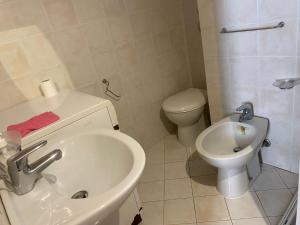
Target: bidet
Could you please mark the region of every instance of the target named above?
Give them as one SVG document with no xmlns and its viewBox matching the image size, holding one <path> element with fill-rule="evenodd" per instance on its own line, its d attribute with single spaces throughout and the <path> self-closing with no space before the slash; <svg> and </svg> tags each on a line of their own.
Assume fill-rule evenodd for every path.
<svg viewBox="0 0 300 225">
<path fill-rule="evenodd" d="M 196 145 L 197 151 L 201 157 L 210 164 L 218 168 L 218 177 L 217 188 L 219 192 L 228 198 L 235 198 L 245 193 L 249 187 L 249 178 L 247 172 L 246 164 L 250 161 L 261 147 L 266 137 L 268 131 L 269 121 L 268 119 L 254 116 L 251 120 L 245 120 L 243 123 L 239 122 L 240 118 L 240 114 L 232 114 L 232 115 L 221 120 L 208 128 L 199 135 L 196 141 Z"/>
</svg>

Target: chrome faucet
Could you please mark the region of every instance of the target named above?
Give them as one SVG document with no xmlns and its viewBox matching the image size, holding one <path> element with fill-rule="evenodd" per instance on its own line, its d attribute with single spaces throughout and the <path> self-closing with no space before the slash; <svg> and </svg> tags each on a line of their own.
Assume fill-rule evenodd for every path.
<svg viewBox="0 0 300 225">
<path fill-rule="evenodd" d="M 32 153 L 46 145 L 48 141 L 41 141 L 25 149 L 18 152 L 14 155 L 10 157 L 7 161 L 8 180 L 5 181 L 8 186 L 13 191 L 18 195 L 22 195 L 27 193 L 31 191 L 34 187 L 36 182 L 41 176 L 41 172 L 49 166 L 54 162 L 62 158 L 62 154 L 61 150 L 57 149 L 47 154 L 36 161 L 28 165 L 28 156 Z"/>
<path fill-rule="evenodd" d="M 241 113 L 239 118 L 239 122 L 244 122 L 244 121 L 253 119 L 254 115 L 254 111 L 253 104 L 251 102 L 247 102 L 245 103 L 236 109 L 236 111 L 240 111 L 243 113 Z"/>
</svg>

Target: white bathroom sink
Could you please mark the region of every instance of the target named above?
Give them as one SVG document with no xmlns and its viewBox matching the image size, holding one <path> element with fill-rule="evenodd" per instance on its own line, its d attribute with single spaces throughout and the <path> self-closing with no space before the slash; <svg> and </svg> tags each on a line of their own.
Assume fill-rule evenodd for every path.
<svg viewBox="0 0 300 225">
<path fill-rule="evenodd" d="M 48 144 L 45 149 L 34 156 L 33 160 L 54 149 L 61 149 L 63 153 L 63 158 L 54 163 L 43 172 L 44 177 L 39 180 L 33 190 L 26 195 L 18 196 L 13 193 L 5 191 L 1 191 L 1 196 L 12 225 L 35 225 L 86 224 L 98 224 L 111 213 L 117 210 L 135 188 L 144 168 L 145 162 L 145 157 L 143 149 L 135 140 L 120 132 L 106 129 L 99 129 L 80 133 L 75 135 L 58 137 L 48 140 Z M 70 198 L 79 191 L 83 191 L 88 194 L 87 198 L 74 199 Z"/>
</svg>

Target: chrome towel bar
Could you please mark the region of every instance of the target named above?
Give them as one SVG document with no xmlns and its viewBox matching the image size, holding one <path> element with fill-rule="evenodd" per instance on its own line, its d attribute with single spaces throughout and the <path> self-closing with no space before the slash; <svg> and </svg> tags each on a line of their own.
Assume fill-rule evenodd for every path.
<svg viewBox="0 0 300 225">
<path fill-rule="evenodd" d="M 220 33 L 228 33 L 245 32 L 250 31 L 265 30 L 272 29 L 283 28 L 285 26 L 285 22 L 282 21 L 277 24 L 278 25 L 270 26 L 259 27 L 251 28 L 239 29 L 233 30 L 229 30 L 226 28 L 225 27 L 221 29 Z"/>
</svg>

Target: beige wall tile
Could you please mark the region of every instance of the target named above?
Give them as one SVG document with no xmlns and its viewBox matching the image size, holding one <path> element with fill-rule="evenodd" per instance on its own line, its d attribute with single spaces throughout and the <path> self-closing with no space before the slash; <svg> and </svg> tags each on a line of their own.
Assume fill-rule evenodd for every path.
<svg viewBox="0 0 300 225">
<path fill-rule="evenodd" d="M 139 37 L 151 34 L 151 23 L 152 14 L 151 16 L 150 12 L 144 11 L 142 12 L 135 13 L 130 15 L 130 19 L 133 31 L 133 33 L 135 37 Z"/>
<path fill-rule="evenodd" d="M 42 0 L 42 2 L 52 25 L 55 30 L 64 28 L 70 26 L 75 25 L 78 23 L 77 19 L 72 2 L 71 0 Z"/>
<path fill-rule="evenodd" d="M 94 19 L 98 19 L 103 18 L 105 17 L 104 10 L 104 5 L 103 0 L 72 0 L 73 4 L 79 20 L 81 22 L 87 22 Z"/>
<path fill-rule="evenodd" d="M 48 21 L 43 9 L 42 5 L 39 0 L 29 0 L 27 1 L 19 0 L 6 5 L 6 9 L 9 13 L 10 15 L 11 16 L 7 18 L 6 22 L 10 23 L 11 21 L 13 29 L 14 28 L 20 28 L 30 26 L 35 26 L 39 29 L 44 32 L 48 32 L 51 30 L 49 21 Z"/>
<path fill-rule="evenodd" d="M 112 46 L 112 41 L 108 26 L 105 20 L 96 20 L 94 21 L 86 24 L 82 26 L 82 34 L 85 38 L 92 52 L 95 51 L 107 51 L 111 50 Z"/>
<path fill-rule="evenodd" d="M 0 100 L 1 104 L 0 105 L 0 109 L 4 110 L 3 109 L 11 107 L 19 103 L 26 101 L 26 99 L 25 94 L 22 93 L 26 90 L 24 90 L 20 87 L 17 85 L 16 85 L 14 80 L 10 80 L 0 83 L 1 91 L 3 94 L 0 95 Z"/>
<path fill-rule="evenodd" d="M 77 26 L 72 28 L 66 29 L 51 34 L 51 40 L 53 41 L 53 45 L 55 49 L 62 61 L 67 62 L 75 60 L 79 58 L 88 54 L 88 47 L 87 43 L 83 37 L 83 36 Z"/>
<path fill-rule="evenodd" d="M 3 71 L 1 76 L 2 78 L 1 80 L 9 78 L 14 78 L 25 74 L 30 72 L 31 70 L 30 66 L 24 53 L 22 49 L 19 44 L 20 43 L 14 42 L 16 43 L 11 43 L 5 44 L 0 46 L 0 59 L 1 67 Z"/>
<path fill-rule="evenodd" d="M 16 0 L 0 2 L 0 53 L 0 82 L 10 81 L 10 79 L 21 78 L 18 82 L 12 82 L 7 86 L 18 90 L 18 84 L 23 82 L 27 90 L 17 91 L 12 101 L 4 100 L 1 104 L 1 110 L 18 103 L 40 95 L 39 84 L 43 79 L 53 79 L 59 88 L 71 87 L 90 94 L 110 99 L 116 107 L 122 130 L 132 135 L 146 148 L 161 140 L 165 136 L 175 129 L 166 118 L 162 116 L 161 105 L 163 99 L 183 89 L 191 86 L 185 39 L 184 21 L 181 1 L 115 0 Z M 114 91 L 123 95 L 122 99 L 118 102 L 103 94 L 104 86 L 98 83 L 104 78 L 109 79 Z M 152 162 L 159 163 L 164 159 L 161 153 L 150 153 L 154 156 Z M 16 43 L 15 47 L 10 47 L 11 51 L 4 50 L 12 43 Z"/>
<path fill-rule="evenodd" d="M 22 40 L 22 48 L 26 56 L 28 61 L 31 66 L 33 71 L 37 72 L 51 68 L 61 63 L 61 59 L 58 56 L 54 48 L 48 40 L 46 36 L 43 34 L 40 34 L 36 35 L 27 37 Z"/>
<path fill-rule="evenodd" d="M 111 36 L 113 41 L 113 45 L 117 47 L 120 46 L 122 46 L 127 43 L 131 41 L 132 41 L 133 36 L 131 26 L 130 21 L 126 15 L 124 14 L 120 14 L 120 15 L 108 18 L 108 24 L 110 28 Z"/>
</svg>

